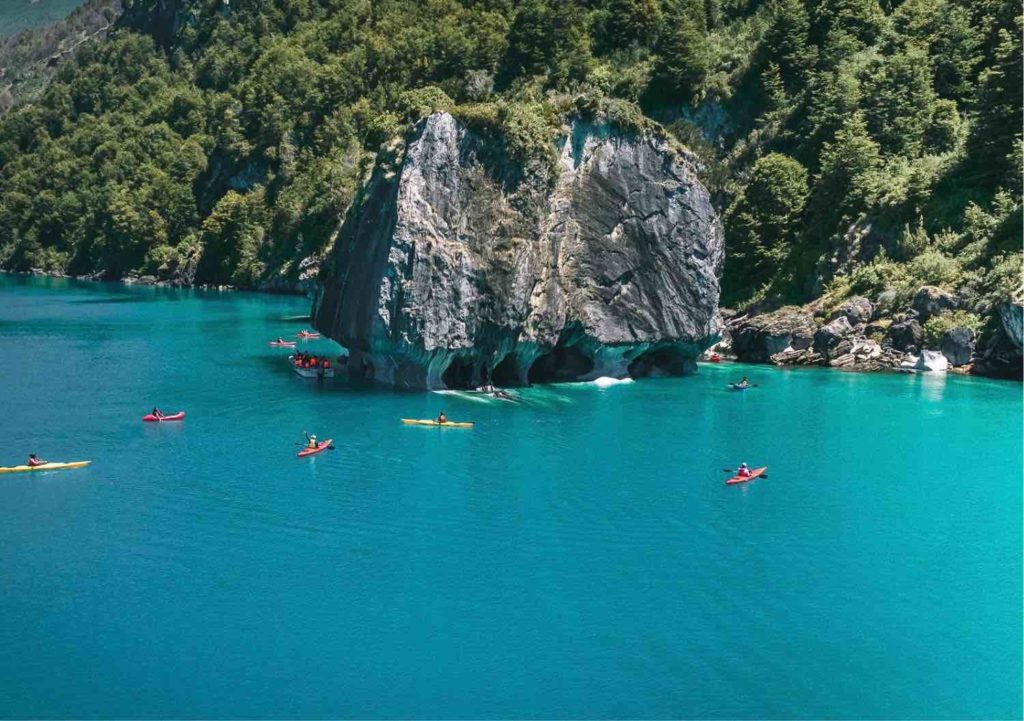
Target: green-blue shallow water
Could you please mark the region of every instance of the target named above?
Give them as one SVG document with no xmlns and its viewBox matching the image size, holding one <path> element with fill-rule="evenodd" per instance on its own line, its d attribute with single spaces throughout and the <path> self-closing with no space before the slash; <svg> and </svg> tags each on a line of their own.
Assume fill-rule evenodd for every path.
<svg viewBox="0 0 1024 721">
<path fill-rule="evenodd" d="M 0 277 L 0 466 L 22 463 L 30 450 L 52 460 L 92 459 L 86 470 L 0 476 L 0 715 L 8 717 L 710 717 L 1005 718 L 1021 716 L 1021 387 L 1015 384 L 975 379 L 702 366 L 699 375 L 598 388 L 589 383 L 524 389 L 520 404 L 302 380 L 266 341 L 301 329 L 302 299 L 239 294 L 214 294 Z M 742 461 L 770 467 L 769 479 L 727 488 L 721 470 Z M 399 417 L 431 418 L 442 406 L 453 419 L 477 422 L 469 431 L 401 426 Z M 334 439 L 338 450 L 309 459 L 294 458 L 303 429 Z M 154 405 L 188 412 L 183 424 L 143 424 L 139 418 Z M 761 387 L 744 393 L 727 391 L 724 384 L 744 373 Z"/>
</svg>

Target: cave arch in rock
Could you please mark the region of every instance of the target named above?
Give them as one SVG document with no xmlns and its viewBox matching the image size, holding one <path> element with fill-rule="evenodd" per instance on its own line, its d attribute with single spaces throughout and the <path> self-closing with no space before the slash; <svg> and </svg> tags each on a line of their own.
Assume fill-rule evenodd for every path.
<svg viewBox="0 0 1024 721">
<path fill-rule="evenodd" d="M 564 345 L 560 342 L 550 352 L 540 355 L 531 365 L 528 372 L 528 383 L 546 383 L 563 382 L 576 380 L 592 371 L 594 367 L 594 361 L 580 349 L 578 345 Z"/>
<path fill-rule="evenodd" d="M 508 353 L 494 368 L 491 373 L 491 380 L 494 385 L 501 386 L 513 386 L 521 384 L 521 375 L 518 361 L 514 353 Z"/>
<path fill-rule="evenodd" d="M 679 376 L 693 371 L 694 365 L 693 356 L 676 345 L 652 348 L 642 353 L 631 362 L 628 367 L 629 375 L 634 378 L 663 375 Z"/>
<path fill-rule="evenodd" d="M 480 364 L 478 359 L 472 356 L 456 356 L 442 374 L 442 381 L 448 389 L 474 389 L 479 385 L 480 375 Z"/>
</svg>

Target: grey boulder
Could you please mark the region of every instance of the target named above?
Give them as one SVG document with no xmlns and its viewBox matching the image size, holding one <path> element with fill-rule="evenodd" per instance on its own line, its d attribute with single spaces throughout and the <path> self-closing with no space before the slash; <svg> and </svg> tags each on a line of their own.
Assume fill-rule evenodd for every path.
<svg viewBox="0 0 1024 721">
<path fill-rule="evenodd" d="M 814 349 L 818 352 L 827 356 L 830 355 L 830 351 L 836 348 L 841 341 L 852 333 L 854 329 L 845 315 L 841 315 L 816 331 L 814 338 Z"/>
<path fill-rule="evenodd" d="M 915 294 L 912 307 L 918 314 L 921 320 L 925 321 L 933 315 L 938 315 L 958 307 L 959 303 L 956 297 L 951 293 L 935 286 L 923 286 Z"/>
<path fill-rule="evenodd" d="M 883 345 L 904 352 L 916 352 L 922 345 L 924 336 L 922 327 L 917 320 L 911 319 L 891 325 L 883 340 Z"/>
<path fill-rule="evenodd" d="M 974 353 L 975 343 L 975 333 L 971 328 L 963 327 L 956 327 L 946 331 L 940 340 L 939 349 L 949 362 L 950 366 L 961 366 L 970 363 Z"/>
<path fill-rule="evenodd" d="M 1020 350 L 1024 344 L 1024 306 L 1019 298 L 1015 298 L 999 305 L 999 314 L 1002 327 L 1006 337 L 1015 348 Z"/>
<path fill-rule="evenodd" d="M 833 319 L 840 317 L 845 317 L 851 325 L 865 324 L 871 320 L 875 308 L 869 299 L 860 296 L 856 296 L 845 301 L 833 314 Z"/>
<path fill-rule="evenodd" d="M 735 320 L 730 323 L 729 329 L 732 335 L 732 349 L 739 361 L 752 362 L 769 362 L 772 357 L 788 350 L 805 350 L 812 346 L 816 328 L 813 315 L 803 309 L 788 307 L 764 314 Z"/>
</svg>

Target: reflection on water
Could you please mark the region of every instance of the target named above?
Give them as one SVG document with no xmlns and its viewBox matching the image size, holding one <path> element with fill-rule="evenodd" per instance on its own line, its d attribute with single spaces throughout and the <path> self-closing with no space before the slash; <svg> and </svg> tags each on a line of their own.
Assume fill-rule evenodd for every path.
<svg viewBox="0 0 1024 721">
<path fill-rule="evenodd" d="M 947 373 L 937 372 L 922 372 L 917 374 L 919 376 L 922 393 L 922 397 L 929 401 L 938 402 L 942 400 L 945 392 L 947 381 Z"/>
</svg>

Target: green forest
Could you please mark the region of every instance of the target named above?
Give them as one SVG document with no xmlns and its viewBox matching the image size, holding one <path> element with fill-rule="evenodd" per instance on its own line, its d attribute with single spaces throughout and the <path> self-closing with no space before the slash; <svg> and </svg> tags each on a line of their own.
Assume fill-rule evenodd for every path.
<svg viewBox="0 0 1024 721">
<path fill-rule="evenodd" d="M 697 154 L 723 220 L 727 245 L 722 304 L 741 309 L 887 292 L 894 309 L 908 304 L 915 289 L 929 283 L 960 294 L 969 322 L 978 323 L 1019 288 L 1021 272 L 1021 5 L 1001 0 L 581 0 L 179 0 L 133 0 L 106 41 L 85 44 L 58 72 L 38 99 L 20 104 L 0 119 L 0 266 L 119 277 L 132 272 L 249 288 L 297 278 L 301 259 L 323 253 L 383 146 L 431 110 L 443 108 L 504 138 L 510 156 L 525 163 L 546 157 L 565 115 L 602 109 L 615 123 L 640 129 L 656 123 Z"/>
</svg>

